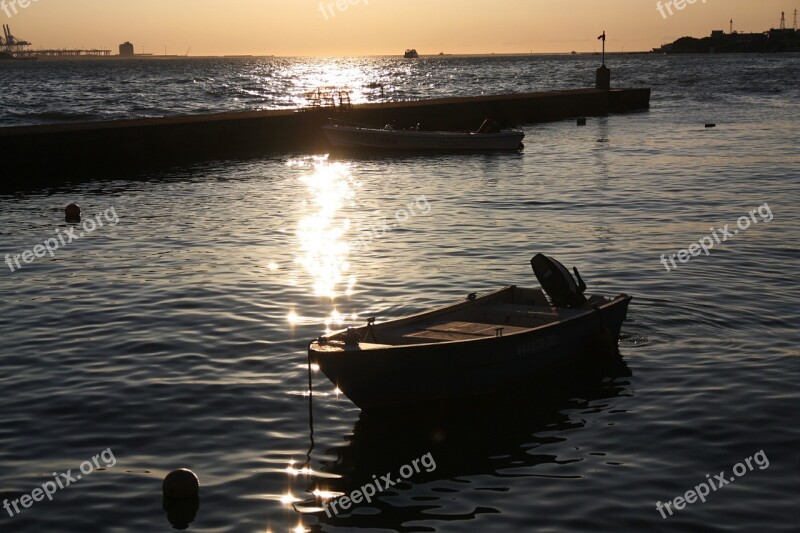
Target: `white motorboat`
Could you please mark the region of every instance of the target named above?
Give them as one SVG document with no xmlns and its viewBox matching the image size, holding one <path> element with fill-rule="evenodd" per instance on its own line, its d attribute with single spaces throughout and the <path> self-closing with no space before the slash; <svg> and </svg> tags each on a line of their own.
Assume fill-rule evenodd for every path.
<svg viewBox="0 0 800 533">
<path fill-rule="evenodd" d="M 470 132 L 444 131 L 398 130 L 389 125 L 382 129 L 335 123 L 328 124 L 323 127 L 324 133 L 331 144 L 337 148 L 397 151 L 488 151 L 517 150 L 523 148 L 522 141 L 525 136 L 524 132 L 517 130 L 501 130 L 488 121 L 479 130 Z"/>
</svg>

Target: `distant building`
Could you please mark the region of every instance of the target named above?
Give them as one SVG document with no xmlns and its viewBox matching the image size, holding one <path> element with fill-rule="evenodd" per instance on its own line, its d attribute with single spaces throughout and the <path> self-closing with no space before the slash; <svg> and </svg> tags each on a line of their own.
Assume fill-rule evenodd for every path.
<svg viewBox="0 0 800 533">
<path fill-rule="evenodd" d="M 713 30 L 710 37 L 701 38 L 683 37 L 671 43 L 652 49 L 654 53 L 674 54 L 679 53 L 765 53 L 796 52 L 800 51 L 800 32 L 795 28 L 786 28 L 785 16 L 782 16 L 781 28 L 757 33 L 746 33 L 733 31 L 733 25 L 731 20 L 731 32 L 726 34 L 723 30 Z"/>
<path fill-rule="evenodd" d="M 129 42 L 125 42 L 119 46 L 119 55 L 125 57 L 130 57 L 134 55 L 134 45 Z"/>
</svg>

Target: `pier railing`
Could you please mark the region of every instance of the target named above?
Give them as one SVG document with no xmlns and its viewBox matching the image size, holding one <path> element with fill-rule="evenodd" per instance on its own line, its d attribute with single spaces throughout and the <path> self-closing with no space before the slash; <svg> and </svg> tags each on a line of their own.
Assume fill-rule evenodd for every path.
<svg viewBox="0 0 800 533">
<path fill-rule="evenodd" d="M 318 88 L 312 91 L 304 93 L 304 96 L 307 102 L 306 108 L 313 109 L 329 108 L 341 111 L 348 111 L 352 108 L 351 93 L 351 89 L 330 86 Z"/>
</svg>

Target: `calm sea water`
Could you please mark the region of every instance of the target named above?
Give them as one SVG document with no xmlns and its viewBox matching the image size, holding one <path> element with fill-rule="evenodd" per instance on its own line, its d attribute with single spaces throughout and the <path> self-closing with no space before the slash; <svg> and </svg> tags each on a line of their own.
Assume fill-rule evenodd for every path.
<svg viewBox="0 0 800 533">
<path fill-rule="evenodd" d="M 209 532 L 368 531 L 796 531 L 800 428 L 798 411 L 800 267 L 799 55 L 778 56 L 622 57 L 610 61 L 617 85 L 654 87 L 651 111 L 592 119 L 584 129 L 569 121 L 525 127 L 527 148 L 522 154 L 377 158 L 285 155 L 175 169 L 132 181 L 109 174 L 107 180 L 1 196 L 0 256 L 19 254 L 68 229 L 62 208 L 73 200 L 105 223 L 77 239 L 15 272 L 0 269 L 0 392 L 0 503 L 20 497 L 108 450 L 101 467 L 13 517 L 0 508 L 0 531 L 168 531 L 172 528 L 161 502 L 161 480 L 172 468 L 190 467 L 202 480 L 199 510 L 189 530 Z M 329 327 L 363 323 L 366 317 L 393 318 L 511 283 L 536 286 L 527 260 L 542 251 L 580 268 L 592 291 L 634 295 L 621 343 L 624 366 L 599 377 L 544 391 L 520 390 L 458 410 L 387 417 L 364 416 L 321 375 L 314 374 L 313 437 L 310 430 L 305 344 Z M 349 80 L 363 101 L 381 97 L 368 84 L 385 81 L 387 99 L 579 87 L 592 84 L 595 58 L 434 58 L 411 63 L 388 59 L 320 61 L 256 60 L 3 64 L 2 124 L 294 106 L 305 88 Z M 428 453 L 437 466 L 334 518 L 315 510 L 311 490 L 347 493 Z M 752 471 L 665 519 L 656 508 L 712 477 L 763 451 Z M 669 273 L 660 262 L 661 254 L 676 253 L 759 207 L 746 229 Z M 383 228 L 384 220 L 395 228 L 360 241 L 371 228 Z"/>
</svg>

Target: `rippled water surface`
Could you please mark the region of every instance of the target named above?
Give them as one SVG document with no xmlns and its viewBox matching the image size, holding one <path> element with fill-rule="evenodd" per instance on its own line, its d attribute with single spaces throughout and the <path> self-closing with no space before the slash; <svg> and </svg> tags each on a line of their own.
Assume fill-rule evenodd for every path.
<svg viewBox="0 0 800 533">
<path fill-rule="evenodd" d="M 72 226 L 78 239 L 16 271 L 0 270 L 0 392 L 0 500 L 14 500 L 110 448 L 115 460 L 13 517 L 0 508 L 0 531 L 170 531 L 161 498 L 161 480 L 173 468 L 189 466 L 202 480 L 199 510 L 189 530 L 214 532 L 313 531 L 667 531 L 797 531 L 800 352 L 798 348 L 800 187 L 798 56 L 622 57 L 611 65 L 619 84 L 654 86 L 650 112 L 591 119 L 584 129 L 570 121 L 526 127 L 526 149 L 520 154 L 380 158 L 291 155 L 174 169 L 135 180 L 109 175 L 107 180 L 2 196 L 0 260 L 69 231 L 62 208 L 74 200 L 103 227 Z M 309 420 L 306 344 L 325 329 L 389 319 L 512 283 L 537 286 L 527 260 L 542 251 L 580 268 L 592 291 L 634 295 L 620 348 L 625 363 L 601 376 L 535 390 L 518 390 L 457 409 L 388 416 L 364 416 L 321 375 L 314 373 L 313 446 Z M 59 120 L 66 114 L 92 118 L 283 106 L 294 102 L 282 88 L 280 68 L 321 76 L 317 63 L 229 61 L 214 63 L 45 63 L 12 67 L 18 76 L 54 80 L 3 106 L 4 125 Z M 412 64 L 389 60 L 340 61 L 324 72 L 325 82 L 338 77 L 371 81 L 393 76 L 392 97 L 487 93 L 589 85 L 593 59 L 558 58 L 447 58 Z M 312 490 L 347 493 L 428 453 L 436 465 L 335 517 L 316 510 Z M 762 451 L 770 466 L 758 467 L 665 520 L 655 508 L 721 472 L 731 478 L 734 466 Z M 758 208 L 745 230 L 668 273 L 659 257 L 674 254 Z M 169 92 L 163 99 L 139 99 L 127 83 L 134 72 L 133 85 Z M 84 103 L 41 106 L 41 90 Z"/>
</svg>

